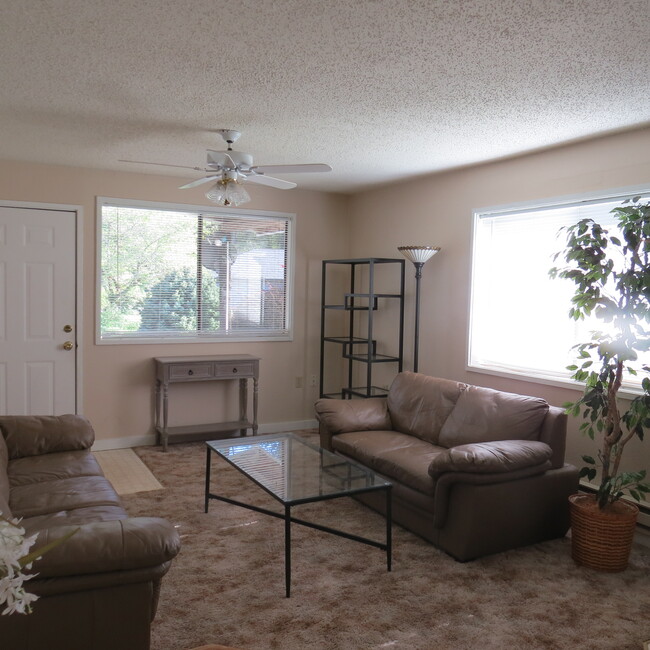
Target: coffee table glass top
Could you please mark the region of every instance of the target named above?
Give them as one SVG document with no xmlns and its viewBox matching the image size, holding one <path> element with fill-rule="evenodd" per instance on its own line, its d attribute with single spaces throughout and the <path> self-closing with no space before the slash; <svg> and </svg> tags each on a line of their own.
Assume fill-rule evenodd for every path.
<svg viewBox="0 0 650 650">
<path fill-rule="evenodd" d="M 210 441 L 205 443 L 216 453 L 241 471 L 284 504 L 312 501 L 377 489 L 386 489 L 390 484 L 371 470 L 314 445 L 291 433 L 281 433 L 246 438 Z"/>
</svg>

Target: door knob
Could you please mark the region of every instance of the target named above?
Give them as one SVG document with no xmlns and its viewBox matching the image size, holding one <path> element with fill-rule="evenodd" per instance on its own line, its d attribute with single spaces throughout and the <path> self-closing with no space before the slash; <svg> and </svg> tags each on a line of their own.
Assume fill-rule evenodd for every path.
<svg viewBox="0 0 650 650">
<path fill-rule="evenodd" d="M 72 341 L 65 341 L 62 346 L 64 350 L 69 351 L 73 349 L 74 345 Z"/>
<path fill-rule="evenodd" d="M 68 324 L 67 324 L 63 327 L 63 331 L 67 333 L 71 332 L 72 330 L 72 326 Z"/>
</svg>

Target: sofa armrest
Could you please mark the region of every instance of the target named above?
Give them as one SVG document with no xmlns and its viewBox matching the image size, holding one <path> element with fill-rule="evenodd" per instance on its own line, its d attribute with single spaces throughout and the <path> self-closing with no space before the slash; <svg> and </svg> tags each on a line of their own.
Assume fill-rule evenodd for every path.
<svg viewBox="0 0 650 650">
<path fill-rule="evenodd" d="M 89 449 L 94 441 L 94 432 L 91 424 L 87 419 L 78 415 L 69 414 L 58 416 L 0 416 L 0 429 L 5 439 L 10 460 L 49 453 Z"/>
<path fill-rule="evenodd" d="M 468 444 L 450 448 L 434 457 L 429 465 L 428 472 L 434 478 L 449 472 L 456 472 L 478 474 L 499 474 L 521 470 L 547 464 L 552 455 L 552 450 L 547 444 L 537 441 L 515 440 L 500 441 Z"/>
<path fill-rule="evenodd" d="M 321 438 L 321 448 L 331 449 L 331 439 L 332 435 L 354 431 L 381 430 L 392 430 L 392 425 L 385 398 L 369 398 L 356 400 L 334 399 L 320 399 L 315 404 L 316 415 L 318 420 Z"/>
<path fill-rule="evenodd" d="M 138 517 L 118 520 L 91 523 L 80 526 L 75 534 L 34 562 L 33 569 L 39 579 L 135 570 L 161 565 L 173 559 L 180 551 L 180 541 L 177 531 L 167 520 L 153 517 Z M 56 526 L 40 531 L 35 545 L 36 549 L 62 537 L 76 526 Z"/>
</svg>

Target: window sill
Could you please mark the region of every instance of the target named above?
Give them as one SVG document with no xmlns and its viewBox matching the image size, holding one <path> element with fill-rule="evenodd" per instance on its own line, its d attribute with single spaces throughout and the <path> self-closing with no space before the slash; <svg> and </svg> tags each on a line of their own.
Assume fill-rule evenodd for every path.
<svg viewBox="0 0 650 650">
<path fill-rule="evenodd" d="M 222 337 L 189 337 L 185 338 L 181 337 L 177 338 L 163 337 L 123 338 L 119 337 L 111 338 L 96 338 L 96 345 L 146 345 L 150 344 L 165 345 L 212 343 L 240 343 L 273 342 L 289 342 L 293 341 L 293 334 L 286 334 L 288 335 L 276 336 L 269 335 L 256 337 L 237 335 Z"/>
<path fill-rule="evenodd" d="M 582 393 L 585 385 L 568 378 L 539 375 L 534 375 L 529 373 L 517 372 L 510 369 L 506 370 L 467 364 L 466 371 L 501 377 L 538 384 L 547 385 L 574 391 Z M 618 395 L 626 399 L 633 399 L 639 395 L 643 394 L 642 388 L 628 387 L 621 388 Z"/>
</svg>

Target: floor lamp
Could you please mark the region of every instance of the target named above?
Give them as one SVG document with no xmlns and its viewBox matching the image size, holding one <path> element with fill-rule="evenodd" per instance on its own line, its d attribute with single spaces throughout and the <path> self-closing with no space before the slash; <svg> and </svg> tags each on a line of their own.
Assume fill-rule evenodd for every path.
<svg viewBox="0 0 650 650">
<path fill-rule="evenodd" d="M 414 372 L 418 372 L 419 323 L 420 299 L 420 283 L 422 268 L 427 260 L 441 250 L 440 247 L 428 246 L 401 246 L 397 248 L 405 257 L 413 263 L 415 267 L 416 289 L 415 323 L 414 346 L 414 357 L 413 368 Z"/>
</svg>

